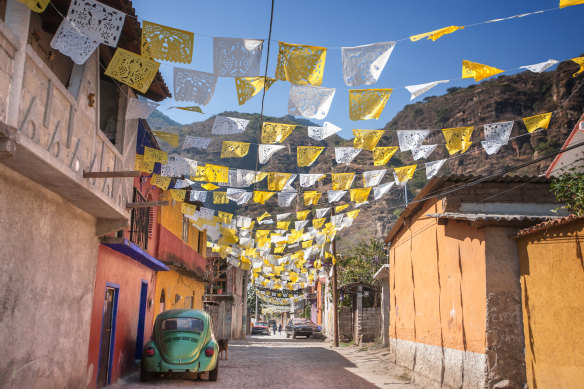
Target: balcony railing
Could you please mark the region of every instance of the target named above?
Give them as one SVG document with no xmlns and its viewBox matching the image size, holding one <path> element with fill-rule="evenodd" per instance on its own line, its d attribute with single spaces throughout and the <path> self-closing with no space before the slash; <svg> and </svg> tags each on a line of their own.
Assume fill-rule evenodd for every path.
<svg viewBox="0 0 584 389">
<path fill-rule="evenodd" d="M 147 207 L 143 208 L 133 208 L 131 215 L 130 240 L 145 250 L 147 250 L 150 219 L 150 208 Z M 145 202 L 146 198 L 134 187 L 133 202 Z"/>
</svg>

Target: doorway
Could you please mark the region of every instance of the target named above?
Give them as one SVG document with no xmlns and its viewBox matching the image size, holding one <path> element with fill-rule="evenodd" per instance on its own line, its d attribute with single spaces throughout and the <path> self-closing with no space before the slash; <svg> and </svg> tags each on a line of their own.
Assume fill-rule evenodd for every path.
<svg viewBox="0 0 584 389">
<path fill-rule="evenodd" d="M 117 310 L 119 289 L 119 285 L 107 283 L 106 286 L 103 306 L 102 325 L 100 339 L 100 344 L 99 359 L 97 379 L 97 386 L 102 387 L 108 385 L 111 381 L 111 371 L 113 359 Z"/>
<path fill-rule="evenodd" d="M 135 352 L 135 360 L 141 359 L 144 342 L 144 334 L 145 320 L 147 300 L 148 288 L 148 281 L 142 280 L 141 284 L 139 310 L 138 323 L 136 343 Z"/>
</svg>

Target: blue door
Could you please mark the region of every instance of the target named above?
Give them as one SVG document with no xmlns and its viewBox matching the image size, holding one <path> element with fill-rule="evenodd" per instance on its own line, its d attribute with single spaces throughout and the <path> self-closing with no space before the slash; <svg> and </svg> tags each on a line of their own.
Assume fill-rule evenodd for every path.
<svg viewBox="0 0 584 389">
<path fill-rule="evenodd" d="M 139 311 L 138 322 L 137 334 L 135 352 L 135 359 L 141 359 L 144 342 L 144 331 L 146 310 L 147 300 L 148 284 L 146 281 L 142 280 L 141 286 Z"/>
</svg>

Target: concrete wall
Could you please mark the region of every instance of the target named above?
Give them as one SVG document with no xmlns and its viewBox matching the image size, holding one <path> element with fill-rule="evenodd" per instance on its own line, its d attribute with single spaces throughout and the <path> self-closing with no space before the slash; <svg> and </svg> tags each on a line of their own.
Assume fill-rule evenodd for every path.
<svg viewBox="0 0 584 389">
<path fill-rule="evenodd" d="M 485 244 L 483 232 L 464 223 L 452 222 L 445 226 L 438 225 L 435 219 L 423 215 L 442 212 L 442 203 L 429 200 L 409 222 L 409 228 L 404 228 L 394 240 L 390 249 L 390 342 L 393 361 L 414 371 L 415 380 L 429 386 L 480 388 L 484 385 L 486 314 Z"/>
<path fill-rule="evenodd" d="M 527 382 L 530 388 L 570 388 L 581 387 L 584 377 L 584 298 L 584 243 L 582 239 L 584 232 L 584 221 L 580 220 L 566 225 L 550 228 L 540 232 L 522 237 L 517 240 L 520 263 L 523 313 L 523 320 L 525 339 Z"/>
<path fill-rule="evenodd" d="M 104 245 L 100 245 L 99 249 L 97 270 L 95 280 L 95 290 L 93 298 L 87 370 L 88 389 L 96 387 L 104 301 L 106 281 L 119 285 L 118 304 L 111 379 L 111 383 L 115 382 L 121 377 L 136 369 L 135 346 L 136 347 L 142 280 L 148 281 L 148 298 L 154 298 L 154 289 L 156 278 L 155 272 L 130 258 Z M 144 335 L 144 343 L 149 339 L 152 332 L 154 309 L 146 309 Z"/>
<path fill-rule="evenodd" d="M 515 243 L 510 237 L 517 230 L 503 227 L 487 227 L 483 229 L 486 242 L 485 248 L 486 268 L 487 316 L 486 338 L 487 344 L 487 373 L 486 382 L 489 387 L 504 385 L 508 382 L 513 387 L 523 387 L 526 379 L 525 374 L 524 345 L 523 328 L 521 306 L 521 293 L 519 275 L 519 262 Z"/>
<path fill-rule="evenodd" d="M 0 277 L 0 347 L 2 354 L 0 361 L 0 381 L 5 388 L 85 388 L 90 319 L 99 242 L 95 235 L 95 218 L 83 212 L 52 192 L 0 164 L 0 236 L 2 240 L 0 247 L 1 272 Z"/>
</svg>

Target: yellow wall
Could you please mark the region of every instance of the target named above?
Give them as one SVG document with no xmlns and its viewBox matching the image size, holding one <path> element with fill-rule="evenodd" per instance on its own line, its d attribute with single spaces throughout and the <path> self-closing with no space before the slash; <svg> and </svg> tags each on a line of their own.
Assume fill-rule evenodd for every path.
<svg viewBox="0 0 584 389">
<path fill-rule="evenodd" d="M 524 330 L 525 334 L 525 354 L 528 386 L 532 388 L 569 388 L 582 387 L 584 380 L 584 268 L 583 250 L 584 220 L 562 226 L 553 227 L 538 233 L 526 236 L 517 240 L 520 260 Z"/>
<path fill-rule="evenodd" d="M 165 191 L 160 194 L 160 201 L 169 201 L 169 206 L 160 207 L 159 218 L 161 225 L 178 237 L 182 239 L 183 219 L 183 215 L 181 210 L 182 202 L 178 201 L 173 201 L 169 191 Z M 200 231 L 189 222 L 188 240 L 186 243 L 197 252 L 206 258 L 206 231 Z"/>
<path fill-rule="evenodd" d="M 202 309 L 202 297 L 204 293 L 204 283 L 190 278 L 187 275 L 172 271 L 162 271 L 157 273 L 156 288 L 154 300 L 154 310 L 155 316 L 165 310 L 174 309 L 190 308 L 197 309 Z M 161 295 L 163 288 L 165 292 L 165 303 L 163 308 L 161 301 Z M 175 297 L 177 294 L 183 297 L 175 304 Z"/>
</svg>

